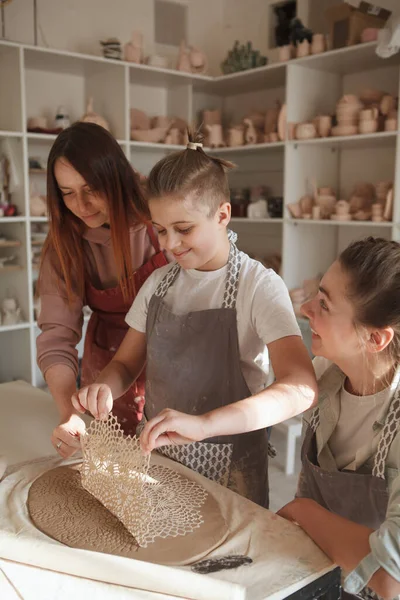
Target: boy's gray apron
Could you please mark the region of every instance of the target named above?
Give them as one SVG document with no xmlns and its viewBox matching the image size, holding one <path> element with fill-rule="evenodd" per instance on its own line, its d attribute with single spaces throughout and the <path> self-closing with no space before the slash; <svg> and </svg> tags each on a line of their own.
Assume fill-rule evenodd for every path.
<svg viewBox="0 0 400 600">
<path fill-rule="evenodd" d="M 167 407 L 193 415 L 200 415 L 219 407 L 225 406 L 252 395 L 241 372 L 237 327 L 236 301 L 241 263 L 241 256 L 235 245 L 231 243 L 224 296 L 221 308 L 197 311 L 181 315 L 174 315 L 165 304 L 164 297 L 179 275 L 181 267 L 177 264 L 170 269 L 158 286 L 149 304 L 146 332 L 147 339 L 146 392 L 145 416 L 148 421 Z M 269 494 L 268 485 L 268 436 L 266 428 L 251 433 L 211 438 L 204 441 L 180 446 L 164 446 L 158 451 L 263 506 L 268 507 Z"/>
<path fill-rule="evenodd" d="M 316 439 L 320 420 L 320 411 L 329 410 L 329 402 L 323 402 L 329 393 L 332 397 L 337 394 L 343 384 L 345 376 L 336 365 L 332 365 L 324 374 L 319 381 L 320 394 L 319 405 L 313 411 L 301 450 L 302 462 L 302 471 L 299 481 L 297 496 L 311 498 L 332 512 L 352 521 L 377 530 L 386 517 L 389 494 L 385 476 L 385 464 L 391 444 L 397 432 L 400 422 L 400 387 L 398 383 L 380 438 L 377 451 L 374 457 L 374 463 L 372 473 L 368 474 L 357 471 L 336 470 L 328 471 L 320 468 L 318 464 Z M 342 598 L 380 598 L 371 590 L 366 588 L 357 596 L 344 593 Z"/>
</svg>

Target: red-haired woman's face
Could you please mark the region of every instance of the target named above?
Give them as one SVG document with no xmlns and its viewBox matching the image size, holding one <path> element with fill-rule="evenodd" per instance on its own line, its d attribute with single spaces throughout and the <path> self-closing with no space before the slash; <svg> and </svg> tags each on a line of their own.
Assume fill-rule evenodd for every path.
<svg viewBox="0 0 400 600">
<path fill-rule="evenodd" d="M 109 223 L 108 201 L 102 196 L 91 190 L 89 185 L 65 158 L 60 158 L 55 162 L 54 173 L 55 177 L 66 207 L 76 216 L 83 221 L 89 228 L 96 228 Z"/>
</svg>

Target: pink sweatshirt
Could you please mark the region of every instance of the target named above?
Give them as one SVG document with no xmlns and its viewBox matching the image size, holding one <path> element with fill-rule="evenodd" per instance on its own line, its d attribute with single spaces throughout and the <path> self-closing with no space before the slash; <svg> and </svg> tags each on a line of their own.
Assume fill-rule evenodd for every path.
<svg viewBox="0 0 400 600">
<path fill-rule="evenodd" d="M 76 347 L 82 336 L 84 298 L 77 297 L 73 304 L 69 306 L 67 300 L 67 295 L 64 284 L 54 272 L 49 259 L 43 264 L 44 272 L 43 283 L 40 297 L 41 307 L 38 325 L 42 332 L 37 339 L 37 363 L 44 376 L 48 368 L 57 364 L 67 364 L 78 376 L 78 355 Z M 84 248 L 90 269 L 89 275 L 92 285 L 98 289 L 105 289 L 117 286 L 116 266 L 114 260 L 110 229 L 103 227 L 93 229 L 89 228 L 84 233 Z M 137 269 L 150 259 L 155 252 L 144 226 L 130 229 L 131 252 L 133 269 Z"/>
</svg>

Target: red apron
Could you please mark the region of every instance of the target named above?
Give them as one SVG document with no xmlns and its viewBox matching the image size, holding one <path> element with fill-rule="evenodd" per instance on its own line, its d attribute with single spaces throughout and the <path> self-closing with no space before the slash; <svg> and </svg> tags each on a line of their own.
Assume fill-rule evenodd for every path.
<svg viewBox="0 0 400 600">
<path fill-rule="evenodd" d="M 89 321 L 85 338 L 81 378 L 82 386 L 88 385 L 94 382 L 100 373 L 111 360 L 117 351 L 129 328 L 124 319 L 134 300 L 134 295 L 125 302 L 120 285 L 104 290 L 96 289 L 88 280 L 85 287 L 86 303 L 93 312 Z M 126 435 L 131 435 L 135 433 L 138 422 L 142 419 L 144 406 L 145 375 L 144 371 L 130 389 L 122 396 L 114 401 L 113 411 Z M 135 294 L 153 271 L 169 263 L 161 250 L 156 236 L 152 227 L 148 226 L 147 231 L 156 253 L 149 260 L 133 273 Z"/>
</svg>

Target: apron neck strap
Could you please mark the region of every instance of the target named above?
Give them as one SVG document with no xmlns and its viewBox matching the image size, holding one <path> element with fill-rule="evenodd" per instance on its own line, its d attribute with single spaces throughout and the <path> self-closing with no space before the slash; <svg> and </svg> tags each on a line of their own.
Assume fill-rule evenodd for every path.
<svg viewBox="0 0 400 600">
<path fill-rule="evenodd" d="M 379 440 L 377 452 L 375 454 L 372 474 L 377 477 L 385 479 L 385 466 L 387 457 L 393 440 L 397 433 L 399 427 L 400 421 L 400 367 L 398 367 L 391 387 L 394 394 L 384 426 Z"/>
<path fill-rule="evenodd" d="M 232 309 L 236 307 L 236 303 L 241 265 L 241 254 L 232 240 L 230 242 L 230 249 L 228 261 L 228 266 L 222 308 Z"/>
</svg>

